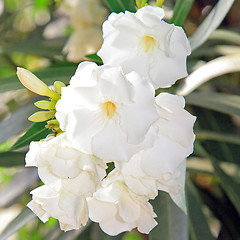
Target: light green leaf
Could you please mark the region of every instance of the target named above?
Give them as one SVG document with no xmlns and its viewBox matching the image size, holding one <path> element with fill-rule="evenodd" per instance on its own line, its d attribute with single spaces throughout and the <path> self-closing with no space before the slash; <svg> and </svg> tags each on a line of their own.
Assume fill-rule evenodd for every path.
<svg viewBox="0 0 240 240">
<path fill-rule="evenodd" d="M 192 50 L 194 50 L 203 44 L 208 38 L 211 34 L 220 24 L 228 12 L 234 2 L 234 0 L 219 0 L 217 4 L 216 5 L 205 19 L 190 38 L 189 39 Z"/>
<path fill-rule="evenodd" d="M 38 123 L 34 123 L 20 139 L 12 146 L 10 150 L 15 150 L 25 146 L 29 145 L 31 141 L 38 141 L 45 138 L 48 134 L 52 133 L 51 131 L 45 128 L 46 122 L 42 122 Z"/>
<path fill-rule="evenodd" d="M 135 6 L 135 1 L 131 0 L 104 0 L 104 1 L 109 8 L 112 12 L 117 12 L 115 13 L 123 12 L 127 10 L 133 12 L 135 12 L 136 11 Z"/>
<path fill-rule="evenodd" d="M 198 93 L 193 93 L 187 96 L 186 98 L 186 102 L 187 104 L 201 107 L 221 112 L 226 114 L 235 115 L 240 115 L 240 96 L 221 93 L 216 93 L 210 92 L 212 93 L 204 92 L 196 92 Z"/>
<path fill-rule="evenodd" d="M 185 96 L 190 93 L 198 87 L 209 80 L 227 73 L 235 72 L 240 71 L 240 54 L 235 54 L 233 55 L 225 56 L 217 58 L 207 63 L 200 67 L 188 76 L 184 81 L 184 83 L 178 91 L 177 89 L 177 94 Z"/>
<path fill-rule="evenodd" d="M 76 65 L 72 65 L 74 66 L 58 66 L 47 68 L 42 69 L 35 72 L 34 73 L 36 76 L 48 85 L 52 85 L 55 81 L 61 81 L 65 83 L 66 84 L 68 84 L 71 77 L 74 73 L 76 69 Z M 20 82 L 17 77 L 16 75 L 9 77 L 1 79 L 0 78 L 1 89 L 0 87 L 0 92 L 4 92 L 12 90 L 23 89 L 24 87 Z"/>
<path fill-rule="evenodd" d="M 238 33 L 227 30 L 221 29 L 217 29 L 219 30 L 215 30 L 209 37 L 209 40 L 219 40 L 217 41 L 221 40 L 237 44 L 240 44 L 240 34 Z"/>
<path fill-rule="evenodd" d="M 219 165 L 218 161 L 212 158 L 210 158 L 213 166 L 214 168 L 215 173 L 219 180 L 222 187 L 227 194 L 230 199 L 238 212 L 240 215 L 240 188 L 238 183 L 231 177 L 225 173 Z"/>
<path fill-rule="evenodd" d="M 0 166 L 3 167 L 9 167 L 20 166 L 24 166 L 25 162 L 24 160 L 25 158 L 25 154 L 27 153 L 21 152 L 3 152 L 5 153 L 0 153 Z"/>
<path fill-rule="evenodd" d="M 203 204 L 197 191 L 197 190 L 189 178 L 187 181 L 187 195 L 188 209 L 189 225 L 189 229 L 190 235 L 192 240 L 214 240 L 214 238 L 211 233 L 208 224 L 207 220 L 203 212 L 202 207 Z"/>
<path fill-rule="evenodd" d="M 240 145 L 240 136 L 232 134 L 221 133 L 217 132 L 207 131 L 198 131 L 200 132 L 195 132 L 196 136 L 197 139 L 202 140 L 210 140 L 222 142 L 227 143 L 233 144 Z"/>
<path fill-rule="evenodd" d="M 4 230 L 0 236 L 0 240 L 4 240 L 6 239 L 14 233 L 19 229 L 32 220 L 35 216 L 35 215 L 29 208 L 25 207 L 24 207 L 20 214 L 13 220 L 12 220 Z"/>
<path fill-rule="evenodd" d="M 176 24 L 174 25 L 183 26 L 184 23 L 194 2 L 196 0 L 178 0 L 175 5 L 174 10 L 173 16 L 170 22 Z"/>
<path fill-rule="evenodd" d="M 186 240 L 188 235 L 188 228 L 187 217 L 185 213 L 176 206 L 170 198 L 168 194 L 160 191 L 158 197 L 154 199 L 153 204 L 154 210 L 158 216 L 156 220 L 158 221 L 158 225 L 150 232 L 149 236 L 149 240 Z"/>
</svg>

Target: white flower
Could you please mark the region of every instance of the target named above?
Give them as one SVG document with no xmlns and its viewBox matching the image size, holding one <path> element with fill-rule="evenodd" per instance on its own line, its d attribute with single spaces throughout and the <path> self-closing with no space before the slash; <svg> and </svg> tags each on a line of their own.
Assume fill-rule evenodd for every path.
<svg viewBox="0 0 240 240">
<path fill-rule="evenodd" d="M 106 174 L 105 170 L 106 166 L 103 161 L 92 155 L 86 154 L 72 148 L 71 143 L 66 140 L 65 133 L 64 133 L 57 137 L 47 138 L 46 140 L 38 142 L 31 142 L 29 151 L 26 156 L 26 166 L 34 166 L 38 167 L 38 172 L 39 176 L 43 182 L 56 191 L 64 190 L 80 196 L 91 196 L 99 182 L 104 178 Z"/>
<path fill-rule="evenodd" d="M 191 52 L 190 46 L 187 38 L 182 28 L 166 23 L 161 19 L 165 16 L 162 8 L 150 6 L 145 6 L 134 13 L 128 12 L 116 14 L 117 13 L 112 13 L 103 25 L 103 35 L 104 41 L 102 47 L 99 51 L 98 54 L 102 59 L 105 64 L 109 64 L 113 66 L 121 66 L 125 74 L 135 70 L 141 75 L 149 77 L 152 83 L 155 88 L 164 87 L 168 87 L 175 83 L 176 80 L 187 76 L 186 65 L 186 58 Z"/>
<path fill-rule="evenodd" d="M 85 29 L 84 28 L 80 28 L 74 31 L 68 40 L 63 50 L 64 53 L 67 54 L 67 58 L 69 61 L 78 62 L 82 59 L 84 59 L 86 55 L 92 54 L 96 52 L 101 46 L 102 42 L 102 32 L 100 27 L 96 26 L 92 26 Z"/>
<path fill-rule="evenodd" d="M 70 85 L 62 89 L 62 97 L 58 102 L 56 106 L 56 117 L 60 123 L 60 128 L 65 131 L 69 139 L 73 142 L 75 147 L 82 151 L 93 154 L 106 161 L 128 161 L 131 156 L 144 146 L 139 145 L 144 139 L 150 127 L 158 118 L 154 103 L 154 90 L 149 83 L 134 72 L 124 75 L 119 67 L 113 67 L 105 65 L 98 67 L 95 63 L 83 62 L 79 66 L 75 74 L 70 81 Z"/>
<path fill-rule="evenodd" d="M 110 176 L 104 180 L 101 187 L 95 192 L 93 197 L 88 199 L 89 212 L 89 216 L 91 220 L 95 222 L 99 222 L 101 229 L 105 232 L 110 235 L 116 235 L 122 232 L 131 230 L 136 227 L 140 232 L 148 234 L 158 223 L 153 218 L 157 216 L 153 211 L 151 204 L 131 192 L 121 179 L 115 178 L 115 176 Z"/>
<path fill-rule="evenodd" d="M 86 225 L 88 218 L 88 208 L 86 198 L 64 190 L 59 191 L 55 191 L 50 188 L 46 185 L 45 185 L 40 187 L 30 192 L 33 196 L 33 200 L 29 202 L 27 206 L 44 222 L 46 222 L 50 216 L 51 217 L 58 219 L 62 230 L 67 231 L 75 229 L 79 229 L 82 226 Z"/>
<path fill-rule="evenodd" d="M 126 183 L 131 190 L 137 193 L 142 189 L 142 196 L 144 194 L 150 198 L 154 197 L 155 185 L 159 191 L 160 190 L 167 191 L 178 206 L 185 210 L 184 186 L 185 176 L 185 158 L 192 153 L 195 136 L 193 132 L 193 125 L 196 118 L 184 110 L 184 98 L 182 97 L 165 93 L 161 93 L 156 97 L 157 109 L 160 116 L 159 120 L 151 128 L 157 132 L 157 136 L 153 145 L 151 148 L 145 149 L 136 154 L 126 163 L 117 163 L 116 167 L 125 177 Z M 148 181 L 153 184 L 148 184 L 148 187 L 143 188 L 144 184 L 143 180 Z M 134 181 L 139 183 L 137 188 Z M 141 180 L 142 182 L 142 188 L 140 188 Z"/>
</svg>

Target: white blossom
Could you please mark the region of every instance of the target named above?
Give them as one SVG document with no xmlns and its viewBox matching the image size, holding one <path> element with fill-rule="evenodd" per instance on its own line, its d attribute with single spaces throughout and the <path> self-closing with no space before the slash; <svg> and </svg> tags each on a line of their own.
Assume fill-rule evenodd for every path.
<svg viewBox="0 0 240 240">
<path fill-rule="evenodd" d="M 82 151 L 93 154 L 107 161 L 128 161 L 131 156 L 143 147 L 140 143 L 143 142 L 144 138 L 150 127 L 158 118 L 154 103 L 154 90 L 150 84 L 143 78 L 133 72 L 125 76 L 119 67 L 113 67 L 105 65 L 98 67 L 95 63 L 83 62 L 79 66 L 75 74 L 70 81 L 70 85 L 62 89 L 62 97 L 58 102 L 56 106 L 56 117 L 60 123 L 60 128 L 65 131 L 68 137 L 73 143 L 75 147 Z M 150 144 L 150 139 L 147 143 Z"/>
<path fill-rule="evenodd" d="M 69 192 L 64 189 L 60 191 L 55 191 L 46 185 L 45 185 L 33 190 L 31 193 L 33 196 L 33 200 L 28 203 L 27 206 L 44 222 L 48 221 L 49 217 L 55 218 L 59 220 L 60 228 L 65 231 L 73 230 L 74 229 L 78 229 L 82 226 L 86 225 L 88 218 L 88 208 L 86 198 L 80 195 L 73 193 Z"/>
<path fill-rule="evenodd" d="M 173 95 L 165 93 L 161 93 L 156 98 L 156 106 L 160 117 L 158 121 L 153 124 L 152 128 L 157 132 L 157 136 L 152 147 L 145 149 L 136 154 L 126 163 L 117 163 L 116 167 L 125 177 L 126 183 L 131 190 L 137 193 L 141 190 L 141 194 L 149 197 L 150 198 L 154 198 L 154 191 L 161 190 L 168 192 L 177 205 L 185 211 L 184 185 L 185 177 L 185 158 L 192 153 L 195 136 L 193 132 L 193 125 L 196 118 L 183 109 L 185 104 L 183 97 Z M 136 182 L 140 183 L 138 188 L 135 182 Z M 147 179 L 150 184 L 146 185 Z M 139 187 L 141 183 L 142 188 Z"/>
<path fill-rule="evenodd" d="M 99 182 L 104 178 L 106 174 L 105 170 L 106 166 L 103 161 L 92 155 L 83 153 L 71 147 L 71 143 L 66 140 L 65 132 L 58 137 L 48 138 L 46 140 L 38 142 L 31 142 L 29 151 L 26 156 L 26 166 L 34 166 L 38 167 L 38 173 L 41 180 L 47 185 L 56 191 L 63 189 L 72 193 L 85 196 L 91 196 Z"/>
<path fill-rule="evenodd" d="M 98 222 L 100 226 L 103 231 L 110 235 L 116 235 L 122 232 L 131 230 L 136 227 L 140 232 L 148 234 L 150 231 L 158 224 L 154 219 L 156 216 L 150 203 L 139 196 L 138 196 L 131 192 L 125 184 L 122 178 L 113 174 L 114 175 L 109 174 L 111 175 L 103 181 L 101 187 L 94 193 L 93 197 L 88 199 L 89 212 L 89 216 L 92 221 Z"/>
<path fill-rule="evenodd" d="M 116 14 L 117 13 L 112 13 L 103 25 L 103 35 L 104 41 L 102 46 L 98 53 L 105 64 L 109 64 L 113 66 L 121 66 L 125 74 L 135 70 L 141 75 L 145 76 L 147 75 L 155 88 L 164 87 L 168 87 L 175 83 L 176 80 L 187 76 L 186 63 L 186 58 L 191 52 L 190 46 L 187 38 L 182 28 L 165 22 L 162 20 L 164 16 L 164 12 L 162 8 L 150 6 L 145 6 L 134 13 L 128 12 Z"/>
</svg>

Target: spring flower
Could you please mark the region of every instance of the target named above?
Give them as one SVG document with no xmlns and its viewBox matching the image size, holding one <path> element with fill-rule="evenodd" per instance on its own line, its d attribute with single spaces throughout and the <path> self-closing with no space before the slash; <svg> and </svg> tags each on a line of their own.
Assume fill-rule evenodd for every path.
<svg viewBox="0 0 240 240">
<path fill-rule="evenodd" d="M 167 23 L 162 20 L 164 16 L 164 12 L 162 8 L 150 6 L 145 6 L 134 13 L 128 12 L 116 14 L 117 13 L 112 13 L 103 25 L 103 35 L 104 41 L 102 46 L 98 53 L 105 64 L 109 64 L 113 66 L 121 66 L 125 74 L 134 70 L 142 76 L 146 76 L 150 78 L 150 80 L 155 88 L 164 87 L 168 87 L 175 83 L 175 81 L 186 76 L 187 76 L 186 65 L 186 58 L 191 52 L 190 46 L 187 38 L 182 28 Z"/>
<path fill-rule="evenodd" d="M 86 154 L 74 149 L 70 146 L 71 144 L 66 139 L 65 132 L 58 137 L 48 138 L 46 140 L 38 142 L 31 142 L 29 151 L 26 156 L 26 166 L 34 166 L 38 167 L 38 173 L 41 180 L 47 185 L 56 191 L 60 191 L 62 188 L 67 191 L 78 194 L 78 195 L 89 196 L 95 191 L 96 187 L 100 180 L 104 178 L 106 174 L 105 170 L 106 166 L 103 161 L 95 157 L 96 156 Z"/>
<path fill-rule="evenodd" d="M 131 156 L 142 148 L 140 144 L 144 139 L 152 123 L 159 119 L 154 104 L 154 90 L 149 83 L 134 72 L 127 75 L 124 75 L 119 67 L 113 67 L 104 65 L 98 67 L 95 63 L 83 62 L 79 66 L 75 74 L 70 81 L 70 85 L 62 89 L 62 98 L 58 102 L 56 106 L 57 111 L 56 116 L 60 124 L 60 128 L 65 132 L 76 148 L 87 153 L 91 153 L 106 161 L 128 161 Z"/>
<path fill-rule="evenodd" d="M 157 136 L 152 147 L 143 150 L 136 154 L 126 163 L 117 163 L 116 167 L 125 177 L 126 183 L 131 190 L 136 192 L 140 188 L 136 188 L 134 182 L 147 179 L 155 181 L 158 190 L 167 191 L 178 206 L 185 210 L 184 188 L 185 174 L 185 158 L 192 153 L 195 136 L 193 132 L 193 125 L 196 118 L 183 109 L 185 104 L 183 97 L 173 95 L 166 93 L 161 93 L 156 98 L 156 106 L 160 117 L 159 120 L 154 123 L 152 127 L 157 132 Z M 154 193 L 154 182 L 145 189 L 145 196 L 150 192 Z M 144 192 L 141 193 L 143 196 Z"/>
<path fill-rule="evenodd" d="M 116 235 L 122 232 L 131 230 L 136 227 L 140 232 L 148 234 L 150 231 L 158 224 L 154 219 L 156 216 L 150 203 L 138 196 L 131 192 L 125 184 L 123 180 L 117 176 L 112 175 L 105 179 L 102 183 L 101 187 L 94 193 L 93 197 L 88 199 L 89 212 L 89 216 L 92 221 L 98 222 L 100 226 L 103 231 L 110 235 Z"/>
<path fill-rule="evenodd" d="M 45 185 L 33 190 L 31 193 L 33 196 L 33 200 L 29 202 L 27 206 L 44 222 L 48 221 L 49 217 L 55 218 L 59 220 L 60 228 L 65 231 L 73 230 L 74 229 L 78 229 L 82 226 L 86 225 L 88 218 L 88 208 L 86 200 L 83 196 L 75 194 L 74 192 L 69 192 L 64 189 L 60 191 L 56 191 L 52 189 L 46 185 Z"/>
</svg>

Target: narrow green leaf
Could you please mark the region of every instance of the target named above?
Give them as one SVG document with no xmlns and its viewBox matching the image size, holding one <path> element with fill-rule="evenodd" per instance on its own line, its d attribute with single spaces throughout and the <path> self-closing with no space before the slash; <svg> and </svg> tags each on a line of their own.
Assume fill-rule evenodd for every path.
<svg viewBox="0 0 240 240">
<path fill-rule="evenodd" d="M 217 4 L 216 5 L 205 19 L 197 29 L 195 32 L 189 39 L 192 50 L 194 50 L 203 44 L 208 38 L 211 34 L 220 24 L 228 12 L 234 2 L 234 0 L 219 0 Z"/>
<path fill-rule="evenodd" d="M 96 53 L 94 54 L 86 55 L 87 58 L 99 64 L 103 64 L 102 60 Z"/>
<path fill-rule="evenodd" d="M 46 122 L 42 122 L 38 123 L 34 123 L 20 139 L 11 147 L 11 150 L 15 150 L 23 147 L 29 145 L 31 141 L 38 141 L 45 138 L 47 135 L 51 133 L 51 131 L 45 128 Z"/>
<path fill-rule="evenodd" d="M 210 131 L 198 131 L 200 132 L 195 132 L 196 134 L 196 138 L 200 140 L 210 140 L 222 142 L 227 143 L 233 144 L 240 145 L 240 136 L 231 134 L 221 133 Z"/>
<path fill-rule="evenodd" d="M 36 76 L 48 85 L 52 85 L 55 81 L 61 81 L 65 83 L 66 84 L 68 84 L 71 77 L 74 73 L 76 69 L 76 65 L 72 65 L 74 66 L 62 66 L 46 68 L 39 70 L 33 73 L 36 75 Z M 0 87 L 0 92 L 4 92 L 12 90 L 23 89 L 24 87 L 20 82 L 17 77 L 16 75 L 9 77 L 0 79 L 1 89 Z"/>
<path fill-rule="evenodd" d="M 238 33 L 227 30 L 221 29 L 217 29 L 219 30 L 215 30 L 209 37 L 209 40 L 218 40 L 218 41 L 220 40 L 229 42 L 237 44 L 240 44 L 240 34 Z"/>
<path fill-rule="evenodd" d="M 198 87 L 200 86 L 209 80 L 227 73 L 236 72 L 240 71 L 240 54 L 235 54 L 233 55 L 220 57 L 213 60 L 207 63 L 200 67 L 188 76 L 184 81 L 184 83 L 181 87 L 177 92 L 179 95 L 183 95 L 184 96 L 190 93 Z"/>
<path fill-rule="evenodd" d="M 9 167 L 20 166 L 24 166 L 25 164 L 25 154 L 27 153 L 21 152 L 3 152 L 5 153 L 0 153 L 0 166 L 3 167 Z"/>
<path fill-rule="evenodd" d="M 117 13 L 126 11 L 126 10 L 134 12 L 136 11 L 135 6 L 135 1 L 131 0 L 104 0 L 104 1 L 109 8 L 112 12 L 116 12 Z"/>
<path fill-rule="evenodd" d="M 150 233 L 149 236 L 149 240 L 186 240 L 188 235 L 188 230 L 187 217 L 185 213 L 176 206 L 170 198 L 168 194 L 163 192 L 159 192 L 159 194 L 157 198 L 152 202 L 155 211 L 158 216 L 156 220 L 157 220 L 158 224 Z"/>
<path fill-rule="evenodd" d="M 35 216 L 35 215 L 29 208 L 25 207 L 23 209 L 17 217 L 11 221 L 8 225 L 4 230 L 0 236 L 0 240 L 4 240 L 6 239 L 26 224 L 32 220 Z"/>
<path fill-rule="evenodd" d="M 176 24 L 174 25 L 183 26 L 184 23 L 190 11 L 195 0 L 178 0 L 175 5 L 174 10 L 173 16 L 170 22 Z"/>
<path fill-rule="evenodd" d="M 202 206 L 202 202 L 198 193 L 197 190 L 189 178 L 187 181 L 187 191 L 188 213 L 189 221 L 189 225 L 190 235 L 192 240 L 214 240 L 214 237 L 213 237 L 209 228 L 207 220 L 203 212 Z"/>
<path fill-rule="evenodd" d="M 210 158 L 213 166 L 214 168 L 215 173 L 219 180 L 222 187 L 227 194 L 230 199 L 238 212 L 240 215 L 240 191 L 239 184 L 231 177 L 225 173 L 219 165 L 218 161 L 213 158 Z"/>
<path fill-rule="evenodd" d="M 186 103 L 192 105 L 201 107 L 221 112 L 226 114 L 235 115 L 240 115 L 240 96 L 227 94 L 222 93 L 218 93 L 196 92 L 198 93 L 193 93 L 187 96 L 186 99 Z"/>
</svg>

